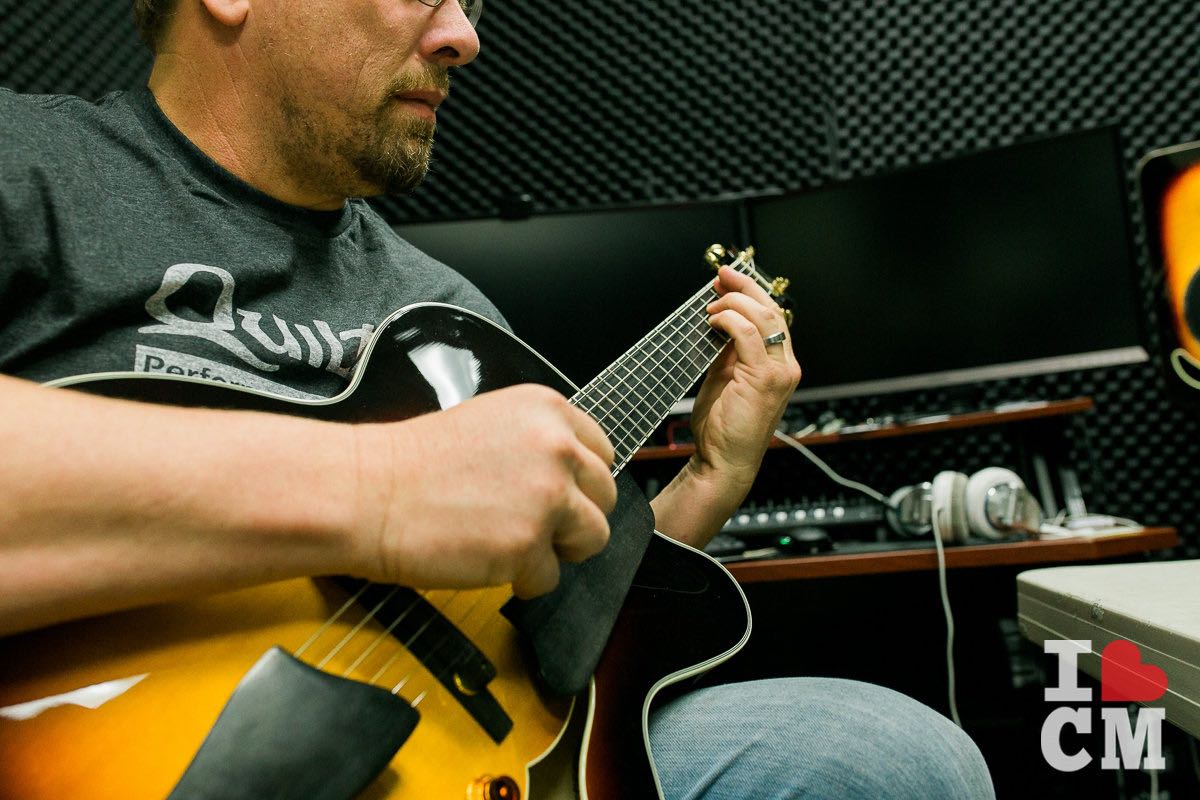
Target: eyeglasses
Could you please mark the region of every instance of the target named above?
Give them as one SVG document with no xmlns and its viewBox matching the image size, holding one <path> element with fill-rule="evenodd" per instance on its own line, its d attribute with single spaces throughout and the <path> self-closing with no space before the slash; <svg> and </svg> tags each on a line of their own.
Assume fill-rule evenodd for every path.
<svg viewBox="0 0 1200 800">
<path fill-rule="evenodd" d="M 458 0 L 459 4 L 471 25 L 475 28 L 482 13 L 484 0 Z M 445 0 L 418 0 L 423 4 L 433 8 L 439 8 Z"/>
</svg>

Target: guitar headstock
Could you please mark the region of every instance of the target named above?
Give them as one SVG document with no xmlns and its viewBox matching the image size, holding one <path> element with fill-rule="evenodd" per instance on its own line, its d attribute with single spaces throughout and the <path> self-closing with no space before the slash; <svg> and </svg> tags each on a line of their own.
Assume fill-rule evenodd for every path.
<svg viewBox="0 0 1200 800">
<path fill-rule="evenodd" d="M 749 246 L 742 250 L 714 243 L 705 252 L 705 260 L 715 272 L 722 266 L 728 266 L 751 277 L 771 295 L 783 310 L 786 324 L 790 328 L 794 320 L 793 301 L 786 293 L 791 280 L 783 277 L 771 278 L 757 268 L 754 261 L 755 251 L 754 246 Z"/>
</svg>

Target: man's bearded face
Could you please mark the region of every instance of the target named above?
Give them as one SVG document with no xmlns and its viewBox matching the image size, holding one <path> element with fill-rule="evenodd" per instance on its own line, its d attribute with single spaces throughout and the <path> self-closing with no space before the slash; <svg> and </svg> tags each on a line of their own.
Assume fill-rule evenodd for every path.
<svg viewBox="0 0 1200 800">
<path fill-rule="evenodd" d="M 449 93 L 449 78 L 446 69 L 430 67 L 420 75 L 405 74 L 392 86 L 388 97 L 380 102 L 369 125 L 362 132 L 356 155 L 350 159 L 364 180 L 369 183 L 382 186 L 389 195 L 405 193 L 416 187 L 426 175 L 431 157 L 436 123 L 422 114 L 414 114 L 395 98 L 410 92 L 435 89 L 444 94 Z"/>
<path fill-rule="evenodd" d="M 445 95 L 449 90 L 449 75 L 445 68 L 429 65 L 402 73 L 376 96 L 350 107 L 350 100 L 333 115 L 307 104 L 304 99 L 290 92 L 280 100 L 286 129 L 279 143 L 288 162 L 303 163 L 310 179 L 326 188 L 338 186 L 348 197 L 375 193 L 402 194 L 415 188 L 425 177 L 430 163 L 436 126 L 432 115 L 399 98 L 409 93 L 434 91 Z"/>
</svg>

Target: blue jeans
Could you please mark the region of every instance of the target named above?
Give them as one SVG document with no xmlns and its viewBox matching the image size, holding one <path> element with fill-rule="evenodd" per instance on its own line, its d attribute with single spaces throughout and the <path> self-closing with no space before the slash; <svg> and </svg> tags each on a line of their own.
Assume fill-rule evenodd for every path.
<svg viewBox="0 0 1200 800">
<path fill-rule="evenodd" d="M 876 685 L 831 678 L 784 678 L 705 688 L 679 697 L 652 713 L 650 727 L 651 747 L 667 800 L 858 800 L 991 800 L 995 795 L 985 762 L 972 740 L 948 719 L 905 695 Z"/>
</svg>

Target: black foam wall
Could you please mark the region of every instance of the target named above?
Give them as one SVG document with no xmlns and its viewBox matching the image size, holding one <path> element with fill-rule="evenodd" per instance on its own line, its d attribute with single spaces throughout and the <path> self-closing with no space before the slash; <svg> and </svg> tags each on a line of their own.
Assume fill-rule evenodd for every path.
<svg viewBox="0 0 1200 800">
<path fill-rule="evenodd" d="M 1121 133 L 1150 350 L 1161 357 L 1160 281 L 1147 258 L 1135 181 L 1136 161 L 1151 148 L 1200 138 L 1200 5 L 1188 0 L 825 0 L 821 2 L 702 0 L 672 2 L 491 0 L 479 27 L 484 49 L 477 62 L 457 75 L 453 95 L 441 116 L 441 132 L 431 177 L 412 197 L 381 202 L 381 209 L 397 222 L 489 216 L 510 199 L 525 196 L 537 212 L 701 198 L 816 186 L 1045 135 L 1116 122 Z M 975 394 L 979 402 L 1089 395 L 1097 410 L 1071 423 L 1078 458 L 1093 465 L 1083 475 L 1091 508 L 1181 528 L 1192 556 L 1200 555 L 1200 497 L 1193 476 L 1200 459 L 1197 404 L 1174 398 L 1155 364 L 990 383 Z M 126 3 L 109 0 L 0 0 L 0 83 L 24 91 L 96 95 L 143 81 L 150 61 L 133 34 Z M 889 489 L 949 466 L 967 470 L 1012 460 L 1011 445 L 1001 429 L 987 429 L 947 439 L 874 450 L 855 447 L 825 449 L 835 465 Z M 956 399 L 943 391 L 836 402 L 830 409 L 851 420 L 886 411 L 946 407 Z M 795 333 L 802 348 L 820 345 L 805 342 L 802 319 Z"/>
</svg>

